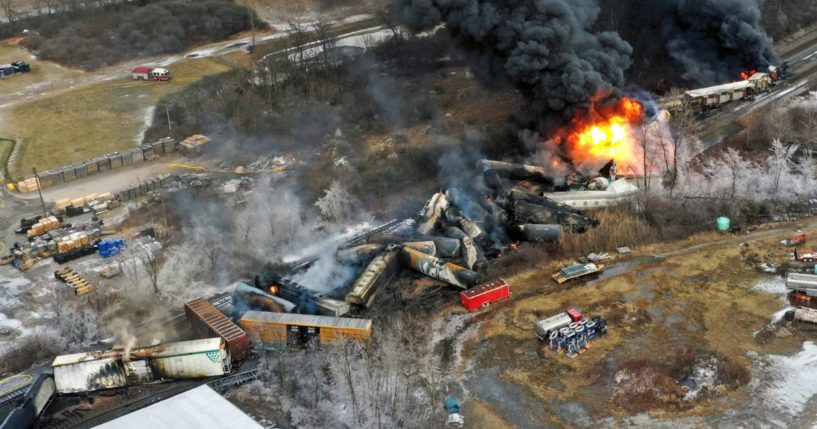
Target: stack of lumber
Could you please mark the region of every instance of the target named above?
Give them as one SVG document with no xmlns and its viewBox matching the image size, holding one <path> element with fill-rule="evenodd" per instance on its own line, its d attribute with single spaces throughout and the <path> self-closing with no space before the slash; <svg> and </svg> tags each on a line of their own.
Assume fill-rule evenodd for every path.
<svg viewBox="0 0 817 429">
<path fill-rule="evenodd" d="M 86 278 L 69 267 L 63 267 L 55 271 L 55 277 L 59 280 L 67 284 L 73 288 L 75 295 L 80 295 L 88 293 L 94 288 Z"/>
</svg>

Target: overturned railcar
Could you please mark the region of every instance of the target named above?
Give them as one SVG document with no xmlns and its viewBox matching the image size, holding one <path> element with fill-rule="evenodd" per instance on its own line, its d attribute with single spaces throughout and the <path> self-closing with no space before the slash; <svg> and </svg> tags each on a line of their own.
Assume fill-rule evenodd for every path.
<svg viewBox="0 0 817 429">
<path fill-rule="evenodd" d="M 223 375 L 231 371 L 231 357 L 225 341 L 221 338 L 208 338 L 132 349 L 116 348 L 110 350 L 58 356 L 52 363 L 57 392 L 61 394 L 81 393 L 141 384 L 168 379 L 188 379 Z"/>
<path fill-rule="evenodd" d="M 353 285 L 349 293 L 345 296 L 345 300 L 352 304 L 368 307 L 372 302 L 376 296 L 377 292 L 392 280 L 396 274 L 399 268 L 398 256 L 399 248 L 391 245 L 387 250 L 376 256 L 369 264 Z"/>
</svg>

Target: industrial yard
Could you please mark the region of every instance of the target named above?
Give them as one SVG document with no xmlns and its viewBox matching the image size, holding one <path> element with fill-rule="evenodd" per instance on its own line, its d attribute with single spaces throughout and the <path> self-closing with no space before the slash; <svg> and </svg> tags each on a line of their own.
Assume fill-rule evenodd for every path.
<svg viewBox="0 0 817 429">
<path fill-rule="evenodd" d="M 412 0 L 325 1 L 155 0 L 144 2 L 20 2 L 0 3 L 0 388 L 0 429 L 153 427 L 338 428 L 812 427 L 816 418 L 817 265 L 817 28 L 800 15 L 817 17 L 817 10 L 801 0 L 771 5 L 748 0 L 704 2 L 693 8 L 679 0 L 517 2 Z M 646 40 L 638 28 L 660 29 Z"/>
</svg>

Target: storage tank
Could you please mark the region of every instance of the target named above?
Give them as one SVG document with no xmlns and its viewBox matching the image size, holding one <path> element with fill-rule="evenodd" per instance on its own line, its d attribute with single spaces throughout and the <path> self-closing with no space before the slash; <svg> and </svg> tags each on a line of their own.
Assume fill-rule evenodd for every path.
<svg viewBox="0 0 817 429">
<path fill-rule="evenodd" d="M 722 216 L 723 217 L 718 217 L 716 221 L 717 225 L 717 229 L 722 232 L 726 232 L 730 230 L 731 226 L 731 222 L 730 218 Z"/>
</svg>

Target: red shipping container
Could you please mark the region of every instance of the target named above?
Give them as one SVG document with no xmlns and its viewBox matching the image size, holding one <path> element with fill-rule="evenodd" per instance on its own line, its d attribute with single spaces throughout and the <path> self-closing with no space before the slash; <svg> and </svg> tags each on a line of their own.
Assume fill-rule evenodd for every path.
<svg viewBox="0 0 817 429">
<path fill-rule="evenodd" d="M 582 314 L 577 310 L 573 308 L 567 308 L 566 312 L 573 322 L 577 322 L 581 320 L 582 318 Z"/>
<path fill-rule="evenodd" d="M 208 301 L 201 298 L 191 301 L 184 304 L 186 317 L 191 328 L 198 338 L 209 338 L 218 336 L 224 339 L 233 360 L 238 361 L 243 360 L 247 355 L 249 348 L 249 335 Z"/>
<path fill-rule="evenodd" d="M 464 307 L 470 311 L 473 311 L 479 308 L 509 297 L 510 293 L 509 288 L 509 284 L 502 279 L 498 279 L 491 282 L 481 284 L 460 293 L 461 302 Z"/>
</svg>

